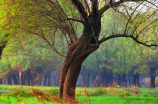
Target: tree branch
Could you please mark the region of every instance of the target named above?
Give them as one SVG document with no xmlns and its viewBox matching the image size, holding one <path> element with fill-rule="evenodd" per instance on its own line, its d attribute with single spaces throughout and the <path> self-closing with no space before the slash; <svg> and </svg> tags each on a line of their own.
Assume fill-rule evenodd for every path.
<svg viewBox="0 0 158 104">
<path fill-rule="evenodd" d="M 62 21 L 69 20 L 70 20 L 82 23 L 83 25 L 84 23 L 84 21 L 72 18 L 67 18 Z"/>
<path fill-rule="evenodd" d="M 90 0 L 92 4 L 92 14 L 93 14 L 97 13 L 98 9 L 98 0 Z"/>
<path fill-rule="evenodd" d="M 107 10 L 111 7 L 117 7 L 123 2 L 119 1 L 117 2 L 111 4 L 113 5 L 109 4 L 108 4 L 103 7 L 99 10 L 99 14 L 101 15 Z"/>
<path fill-rule="evenodd" d="M 113 0 L 110 0 L 109 4 L 107 4 L 99 10 L 100 15 L 101 15 L 107 10 L 111 7 L 117 7 L 121 4 L 127 2 L 135 2 L 144 1 L 148 1 L 146 0 L 121 0 L 117 2 L 113 2 Z"/>
<path fill-rule="evenodd" d="M 113 38 L 122 37 L 132 38 L 134 41 L 142 45 L 149 47 L 154 46 L 158 46 L 158 44 L 149 44 L 151 45 L 147 44 L 145 43 L 147 42 L 142 42 L 137 39 L 137 38 L 132 36 L 132 35 L 119 34 L 117 35 L 112 35 L 102 39 L 98 42 L 99 44 L 103 43 L 103 42 Z"/>
<path fill-rule="evenodd" d="M 83 18 L 86 23 L 88 23 L 89 22 L 87 12 L 86 13 L 85 9 L 82 4 L 79 0 L 72 0 L 72 2 L 76 7 Z"/>
</svg>

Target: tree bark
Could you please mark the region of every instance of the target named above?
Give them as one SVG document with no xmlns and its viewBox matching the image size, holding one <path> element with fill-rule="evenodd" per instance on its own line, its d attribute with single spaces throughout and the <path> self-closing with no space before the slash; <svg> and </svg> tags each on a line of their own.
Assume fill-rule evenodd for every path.
<svg viewBox="0 0 158 104">
<path fill-rule="evenodd" d="M 11 85 L 12 84 L 12 80 L 11 76 L 8 76 L 7 79 L 8 85 Z"/>
<path fill-rule="evenodd" d="M 91 14 L 88 17 L 87 15 L 83 9 L 83 7 L 80 1 L 76 0 L 72 0 L 74 5 L 77 7 L 83 17 L 85 21 L 83 31 L 81 37 L 70 44 L 69 44 L 67 52 L 64 63 L 63 63 L 60 75 L 59 90 L 59 97 L 62 98 L 63 96 L 63 100 L 74 100 L 75 98 L 75 89 L 78 76 L 80 72 L 82 63 L 89 55 L 90 54 L 99 48 L 99 45 L 98 41 L 99 35 L 101 28 L 101 18 L 99 14 L 98 8 L 94 8 L 98 6 L 97 2 L 93 9 Z"/>
<path fill-rule="evenodd" d="M 22 71 L 19 71 L 19 85 L 22 85 Z"/>
<path fill-rule="evenodd" d="M 133 83 L 134 85 L 139 87 L 139 74 L 137 73 L 133 75 Z"/>
<path fill-rule="evenodd" d="M 37 86 L 40 86 L 41 79 L 42 75 L 42 73 L 37 73 Z"/>
<path fill-rule="evenodd" d="M 44 86 L 48 85 L 47 84 L 47 75 L 45 75 L 44 78 Z"/>
<path fill-rule="evenodd" d="M 50 78 L 50 73 L 48 73 L 48 82 L 47 86 L 50 86 L 51 85 L 50 81 L 51 77 Z"/>
<path fill-rule="evenodd" d="M 22 73 L 22 78 L 21 76 L 22 80 L 22 85 L 25 85 L 26 77 L 24 73 Z"/>
<path fill-rule="evenodd" d="M 156 77 L 155 73 L 156 69 L 151 69 L 150 76 L 151 74 L 151 83 L 150 87 L 153 88 L 155 88 L 155 77 Z"/>
<path fill-rule="evenodd" d="M 76 46 L 76 44 L 71 47 L 69 47 L 67 55 L 67 57 L 66 57 L 62 67 L 60 76 L 59 91 L 59 97 L 62 98 L 62 95 L 64 100 L 70 100 L 75 99 L 75 90 L 77 79 L 81 69 L 81 65 L 83 61 L 87 58 L 89 54 L 96 50 L 99 46 L 97 46 L 97 48 L 88 49 L 88 47 L 82 46 L 78 46 L 78 45 L 83 43 L 78 43 Z M 84 50 L 81 48 L 85 47 Z M 69 98 L 71 99 L 68 99 Z"/>
<path fill-rule="evenodd" d="M 99 71 L 93 83 L 94 88 L 95 87 L 99 87 L 99 83 L 102 72 L 101 70 L 100 73 Z"/>
<path fill-rule="evenodd" d="M 89 87 L 89 81 L 90 73 L 88 73 L 88 68 L 87 70 L 84 66 L 83 68 L 84 72 L 83 81 L 84 87 Z"/>
<path fill-rule="evenodd" d="M 125 72 L 122 76 L 122 81 L 124 88 L 126 85 L 126 76 Z"/>
<path fill-rule="evenodd" d="M 14 85 L 18 85 L 18 82 L 16 77 L 18 76 L 14 75 L 13 76 L 13 81 Z"/>
<path fill-rule="evenodd" d="M 28 85 L 29 87 L 30 83 L 30 79 L 31 75 L 30 74 L 30 70 L 29 69 L 25 72 L 26 76 L 26 85 Z"/>
<path fill-rule="evenodd" d="M 3 78 L 0 78 L 0 84 L 3 84 Z"/>
</svg>

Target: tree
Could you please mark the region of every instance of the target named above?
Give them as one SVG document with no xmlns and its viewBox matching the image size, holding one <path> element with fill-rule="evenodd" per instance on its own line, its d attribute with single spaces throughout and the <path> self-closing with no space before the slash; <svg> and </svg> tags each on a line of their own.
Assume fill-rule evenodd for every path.
<svg viewBox="0 0 158 104">
<path fill-rule="evenodd" d="M 32 5 L 28 8 L 26 5 L 25 1 L 21 1 L 25 5 L 23 6 L 16 5 L 16 14 L 18 14 L 18 11 L 22 10 L 23 15 L 19 14 L 18 16 L 14 15 L 15 19 L 11 20 L 11 23 L 15 23 L 19 20 L 22 20 L 16 24 L 18 24 L 18 27 L 30 33 L 38 36 L 50 45 L 53 50 L 57 53 L 65 58 L 61 70 L 59 88 L 59 96 L 65 100 L 71 100 L 75 99 L 75 89 L 78 76 L 79 75 L 82 63 L 90 54 L 99 48 L 100 44 L 110 39 L 120 37 L 132 38 L 136 42 L 143 45 L 148 47 L 157 46 L 157 34 L 152 37 L 152 40 L 148 40 L 146 37 L 150 35 L 145 33 L 149 29 L 157 25 L 157 19 L 154 17 L 157 15 L 157 11 L 155 11 L 149 15 L 144 15 L 142 10 L 145 8 L 138 8 L 144 6 L 149 9 L 145 9 L 150 11 L 150 5 L 149 7 L 142 4 L 151 4 L 155 8 L 157 8 L 155 0 L 151 1 L 142 0 L 122 0 L 118 1 L 110 0 L 103 4 L 101 0 L 90 0 L 88 3 L 88 0 L 73 0 L 69 1 L 67 0 L 63 1 L 55 0 L 39 0 L 31 1 L 27 4 Z M 118 12 L 118 14 L 113 16 L 109 22 L 107 22 L 107 27 L 110 27 L 108 32 L 107 30 L 102 38 L 100 35 L 102 19 L 103 14 L 109 15 L 111 14 L 106 14 L 111 7 L 114 12 Z M 66 55 L 63 55 L 60 46 L 63 45 L 67 47 Z M 128 1 L 132 2 L 136 2 L 135 6 L 131 7 Z M 118 31 L 114 31 L 119 26 L 124 27 Z M 82 33 L 80 34 L 76 31 L 79 27 Z M 148 22 L 148 25 L 142 26 L 144 22 Z M 17 2 L 12 1 L 12 5 L 16 4 Z M 152 21 L 148 21 L 148 18 L 152 18 Z M 21 21 L 23 21 L 26 25 L 23 25 Z M 77 24 L 81 22 L 82 26 Z M 17 26 L 13 25 L 12 28 L 17 27 Z M 65 48 L 63 48 L 63 52 L 65 52 Z M 63 41 L 63 44 L 59 43 Z M 118 22 L 120 24 L 115 24 Z M 67 45 L 64 44 L 67 42 Z"/>
</svg>

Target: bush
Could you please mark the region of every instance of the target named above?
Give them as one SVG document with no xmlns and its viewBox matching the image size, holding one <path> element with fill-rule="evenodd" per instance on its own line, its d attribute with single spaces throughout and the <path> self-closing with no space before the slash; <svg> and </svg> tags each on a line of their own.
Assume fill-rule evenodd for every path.
<svg viewBox="0 0 158 104">
<path fill-rule="evenodd" d="M 8 95 L 15 97 L 18 96 L 24 97 L 28 97 L 32 95 L 29 94 L 29 92 L 22 90 L 15 90 L 13 91 Z"/>
<path fill-rule="evenodd" d="M 95 96 L 102 95 L 107 93 L 107 91 L 100 88 L 90 94 L 91 96 Z"/>
</svg>

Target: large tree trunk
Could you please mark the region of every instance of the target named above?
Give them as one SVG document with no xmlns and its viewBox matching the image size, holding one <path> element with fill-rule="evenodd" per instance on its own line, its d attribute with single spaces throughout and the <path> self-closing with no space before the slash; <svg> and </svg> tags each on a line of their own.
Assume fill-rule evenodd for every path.
<svg viewBox="0 0 158 104">
<path fill-rule="evenodd" d="M 88 49 L 88 47 L 83 46 L 79 46 L 79 44 L 83 44 L 82 43 L 78 43 L 78 45 L 73 45 L 72 47 L 69 47 L 68 52 L 62 67 L 60 76 L 59 91 L 59 95 L 61 99 L 62 97 L 62 95 L 64 100 L 74 100 L 75 98 L 75 90 L 77 79 L 81 69 L 81 65 L 84 60 L 86 59 L 89 54 L 96 50 L 99 47 L 98 44 L 96 48 Z M 85 49 L 83 50 L 82 48 L 84 47 Z M 69 98 L 71 99 L 68 99 Z"/>
<path fill-rule="evenodd" d="M 61 99 L 63 96 L 63 100 L 74 100 L 75 98 L 75 89 L 78 76 L 80 72 L 82 63 L 88 56 L 90 54 L 99 48 L 99 44 L 98 41 L 99 35 L 101 28 L 101 17 L 100 17 L 97 5 L 97 2 L 93 9 L 92 14 L 87 17 L 84 18 L 88 18 L 85 23 L 84 26 L 83 30 L 82 35 L 81 37 L 70 44 L 69 44 L 67 52 L 64 63 L 63 63 L 60 75 L 59 90 L 59 95 Z M 73 2 L 76 6 L 80 6 L 82 5 L 78 2 L 80 1 L 73 1 Z M 81 8 L 82 8 L 81 6 L 80 10 L 83 11 Z M 79 3 L 80 5 L 77 4 Z"/>
</svg>

